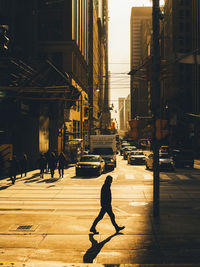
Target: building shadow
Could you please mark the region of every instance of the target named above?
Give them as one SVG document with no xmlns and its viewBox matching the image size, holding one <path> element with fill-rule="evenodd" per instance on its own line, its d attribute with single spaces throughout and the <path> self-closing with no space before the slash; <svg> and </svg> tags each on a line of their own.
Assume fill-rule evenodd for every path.
<svg viewBox="0 0 200 267">
<path fill-rule="evenodd" d="M 89 239 L 92 245 L 86 252 L 83 257 L 83 262 L 86 263 L 93 263 L 93 261 L 100 252 L 104 245 L 108 242 L 115 236 L 119 235 L 123 235 L 123 233 L 116 233 L 108 237 L 102 241 L 98 243 L 94 238 L 94 234 L 89 234 Z"/>
</svg>

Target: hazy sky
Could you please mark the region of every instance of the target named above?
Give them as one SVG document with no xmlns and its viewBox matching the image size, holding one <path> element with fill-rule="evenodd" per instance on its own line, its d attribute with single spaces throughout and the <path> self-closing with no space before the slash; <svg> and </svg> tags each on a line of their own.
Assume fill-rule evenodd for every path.
<svg viewBox="0 0 200 267">
<path fill-rule="evenodd" d="M 118 120 L 118 113 L 115 113 L 115 110 L 118 110 L 118 97 L 126 97 L 130 92 L 130 78 L 127 74 L 130 70 L 130 22 L 131 8 L 134 6 L 151 6 L 152 2 L 149 0 L 109 0 L 109 62 L 109 70 L 111 74 L 110 83 L 111 92 L 110 97 L 110 102 L 114 104 L 114 112 L 112 112 L 112 116 Z M 160 4 L 164 3 L 160 0 Z"/>
</svg>

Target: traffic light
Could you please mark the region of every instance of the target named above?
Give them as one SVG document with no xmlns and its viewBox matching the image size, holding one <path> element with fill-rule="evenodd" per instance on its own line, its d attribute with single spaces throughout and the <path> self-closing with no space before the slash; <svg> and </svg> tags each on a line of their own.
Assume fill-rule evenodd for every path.
<svg viewBox="0 0 200 267">
<path fill-rule="evenodd" d="M 62 137 L 62 132 L 63 132 L 61 127 L 60 129 L 59 127 L 58 136 L 61 137 Z"/>
<path fill-rule="evenodd" d="M 138 139 L 139 133 L 139 120 L 133 119 L 132 118 L 129 122 L 129 123 L 131 130 L 129 132 L 129 136 L 134 139 L 136 139 L 134 140 Z"/>
<path fill-rule="evenodd" d="M 8 50 L 8 44 L 10 40 L 9 39 L 8 35 L 8 31 L 7 27 L 9 26 L 6 25 L 0 25 L 0 50 Z"/>
<path fill-rule="evenodd" d="M 89 107 L 87 106 L 84 107 L 84 113 L 83 111 L 84 117 L 85 118 L 87 119 L 89 116 Z"/>
<path fill-rule="evenodd" d="M 157 119 L 156 122 L 156 138 L 157 140 L 161 140 L 165 138 L 169 132 L 169 130 L 167 128 L 167 122 L 169 121 L 162 119 Z"/>
</svg>

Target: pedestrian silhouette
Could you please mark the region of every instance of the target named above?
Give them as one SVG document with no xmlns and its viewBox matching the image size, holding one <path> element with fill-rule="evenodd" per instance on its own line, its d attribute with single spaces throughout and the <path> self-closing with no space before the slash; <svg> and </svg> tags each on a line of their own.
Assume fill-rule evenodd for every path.
<svg viewBox="0 0 200 267">
<path fill-rule="evenodd" d="M 86 263 L 93 263 L 93 261 L 99 253 L 104 245 L 108 242 L 115 236 L 119 234 L 120 233 L 116 233 L 112 235 L 102 241 L 98 243 L 94 238 L 94 234 L 89 234 L 89 239 L 92 244 L 92 245 L 86 252 L 83 257 L 83 262 Z"/>
<path fill-rule="evenodd" d="M 49 149 L 45 154 L 45 156 L 44 154 L 46 161 L 46 165 L 45 163 L 46 167 L 45 165 L 46 171 L 46 173 L 48 173 L 50 169 L 49 164 L 50 159 L 51 155 L 51 153 Z"/>
<path fill-rule="evenodd" d="M 44 155 L 41 153 L 39 158 L 37 162 L 38 164 L 38 166 L 40 170 L 40 177 L 43 178 L 44 176 L 44 172 L 46 164 L 46 160 Z"/>
<path fill-rule="evenodd" d="M 9 160 L 10 165 L 9 170 L 9 175 L 12 182 L 12 184 L 16 184 L 15 183 L 17 172 L 19 168 L 19 163 L 16 157 L 16 155 L 13 155 L 12 159 Z"/>
<path fill-rule="evenodd" d="M 99 221 L 103 218 L 106 212 L 109 216 L 113 225 L 115 228 L 116 232 L 120 232 L 119 231 L 124 229 L 126 227 L 124 226 L 118 226 L 115 220 L 115 216 L 112 210 L 111 200 L 112 201 L 111 189 L 110 189 L 113 178 L 109 174 L 106 178 L 104 183 L 101 189 L 101 209 L 98 216 L 97 216 L 92 225 L 90 229 L 90 232 L 94 232 L 92 233 L 97 234 L 99 233 L 96 230 L 96 226 Z"/>
<path fill-rule="evenodd" d="M 28 165 L 28 159 L 26 154 L 24 154 L 20 161 L 20 169 L 21 176 L 22 178 L 24 172 L 26 178 L 27 173 Z"/>
<path fill-rule="evenodd" d="M 58 165 L 59 177 L 62 177 L 63 179 L 64 172 L 64 168 L 66 163 L 66 159 L 64 154 L 65 153 L 61 152 L 58 158 Z"/>
<path fill-rule="evenodd" d="M 49 163 L 48 164 L 50 169 L 51 177 L 52 179 L 54 177 L 54 173 L 56 168 L 57 162 L 57 160 L 54 152 L 51 152 L 50 158 L 49 159 Z"/>
</svg>

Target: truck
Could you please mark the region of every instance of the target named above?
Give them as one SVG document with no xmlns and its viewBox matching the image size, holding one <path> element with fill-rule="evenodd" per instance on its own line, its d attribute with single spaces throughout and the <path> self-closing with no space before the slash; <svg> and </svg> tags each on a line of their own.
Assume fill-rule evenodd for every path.
<svg viewBox="0 0 200 267">
<path fill-rule="evenodd" d="M 116 156 L 117 152 L 116 141 L 116 136 L 114 135 L 90 135 L 90 154 L 99 155 L 104 159 L 106 168 L 112 167 L 110 168 L 114 169 L 116 166 Z"/>
</svg>

